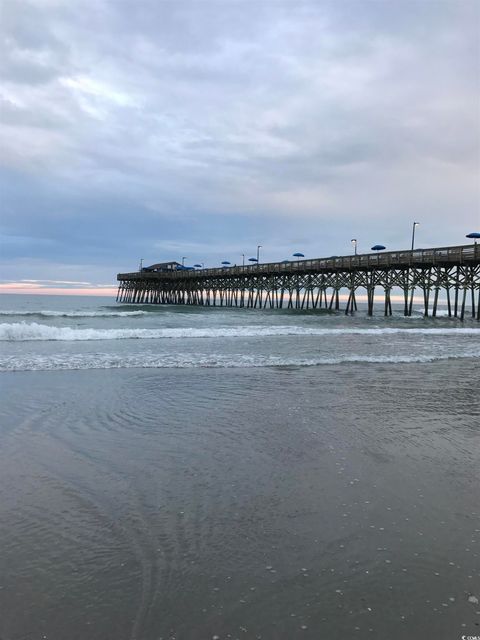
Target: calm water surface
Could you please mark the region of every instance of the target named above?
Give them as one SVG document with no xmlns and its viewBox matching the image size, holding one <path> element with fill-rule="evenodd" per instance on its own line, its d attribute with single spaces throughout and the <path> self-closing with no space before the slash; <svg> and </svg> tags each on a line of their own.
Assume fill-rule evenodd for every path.
<svg viewBox="0 0 480 640">
<path fill-rule="evenodd" d="M 113 306 L 111 300 L 0 296 L 0 639 L 131 640 L 238 638 L 286 639 L 295 638 L 458 638 L 480 634 L 480 503 L 480 406 L 478 401 L 480 340 L 479 324 L 448 319 L 344 317 L 326 314 Z"/>
</svg>

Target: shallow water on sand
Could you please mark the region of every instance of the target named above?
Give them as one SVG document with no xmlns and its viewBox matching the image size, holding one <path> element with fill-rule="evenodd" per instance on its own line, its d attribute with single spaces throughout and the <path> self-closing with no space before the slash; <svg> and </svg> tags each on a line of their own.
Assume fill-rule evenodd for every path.
<svg viewBox="0 0 480 640">
<path fill-rule="evenodd" d="M 1 638 L 153 639 L 164 638 L 310 638 L 351 636 L 362 638 L 454 638 L 479 632 L 480 607 L 468 599 L 479 595 L 479 408 L 472 405 L 480 375 L 475 363 L 466 360 L 439 364 L 355 365 L 306 368 L 82 371 L 3 374 L 0 466 Z"/>
<path fill-rule="evenodd" d="M 0 639 L 129 640 L 236 638 L 279 640 L 331 638 L 448 639 L 480 634 L 480 507 L 478 497 L 480 471 L 479 324 L 439 320 L 279 314 L 161 310 L 134 316 L 93 316 L 109 305 L 95 301 L 37 301 L 4 309 L 0 385 Z M 92 331 L 137 331 L 137 337 L 99 337 L 92 339 Z M 158 332 L 155 337 L 140 337 L 145 330 Z"/>
</svg>

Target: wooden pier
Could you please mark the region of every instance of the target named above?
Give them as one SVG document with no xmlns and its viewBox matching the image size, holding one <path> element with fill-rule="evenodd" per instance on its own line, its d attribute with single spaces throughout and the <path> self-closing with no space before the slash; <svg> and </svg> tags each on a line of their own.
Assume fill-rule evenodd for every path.
<svg viewBox="0 0 480 640">
<path fill-rule="evenodd" d="M 343 312 L 350 314 L 357 310 L 357 298 L 359 293 L 366 293 L 368 314 L 373 315 L 375 291 L 383 291 L 383 313 L 387 316 L 392 314 L 392 290 L 398 290 L 402 296 L 404 315 L 411 316 L 415 293 L 421 291 L 424 315 L 436 316 L 440 297 L 445 300 L 449 316 L 464 319 L 466 314 L 480 321 L 480 244 L 406 251 L 398 251 L 304 260 L 196 270 L 143 271 L 118 274 L 119 287 L 117 301 L 122 303 L 192 305 L 256 308 L 321 309 L 340 311 L 340 295 L 346 293 L 347 301 Z"/>
</svg>

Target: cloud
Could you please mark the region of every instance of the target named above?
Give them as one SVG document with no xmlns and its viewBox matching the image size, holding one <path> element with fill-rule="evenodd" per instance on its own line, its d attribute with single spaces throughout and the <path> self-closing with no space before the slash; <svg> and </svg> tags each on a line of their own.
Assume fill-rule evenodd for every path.
<svg viewBox="0 0 480 640">
<path fill-rule="evenodd" d="M 74 276 L 104 279 L 104 268 L 114 274 L 143 255 L 148 262 L 191 254 L 194 261 L 216 260 L 228 251 L 239 255 L 260 242 L 273 260 L 284 255 L 299 237 L 310 253 L 328 255 L 347 250 L 350 234 L 404 247 L 411 219 L 421 219 L 425 244 L 461 244 L 466 233 L 478 225 L 480 193 L 479 43 L 477 29 L 480 7 L 476 1 L 429 3 L 344 2 L 254 3 L 243 1 L 167 2 L 99 0 L 90 6 L 59 0 L 18 2 L 4 1 L 0 143 L 3 149 L 0 182 L 4 214 L 1 231 L 9 258 L 83 269 Z M 39 275 L 48 279 L 49 267 Z"/>
</svg>

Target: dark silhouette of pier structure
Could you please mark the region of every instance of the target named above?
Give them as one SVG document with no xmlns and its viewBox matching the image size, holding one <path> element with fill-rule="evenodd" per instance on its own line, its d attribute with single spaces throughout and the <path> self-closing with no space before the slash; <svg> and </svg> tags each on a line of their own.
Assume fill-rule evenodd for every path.
<svg viewBox="0 0 480 640">
<path fill-rule="evenodd" d="M 449 316 L 464 319 L 466 314 L 480 321 L 480 245 L 472 245 L 388 252 L 258 264 L 218 268 L 186 269 L 176 263 L 165 263 L 173 266 L 164 269 L 158 264 L 138 272 L 118 274 L 119 287 L 116 301 L 131 304 L 162 304 L 257 308 L 340 310 L 340 298 L 346 296 L 345 314 L 350 314 L 357 310 L 357 295 L 366 293 L 368 314 L 373 316 L 375 291 L 383 291 L 383 313 L 387 316 L 392 314 L 392 290 L 399 291 L 402 296 L 404 315 L 411 316 L 415 293 L 421 292 L 424 315 L 436 316 L 440 299 L 445 299 Z"/>
</svg>

